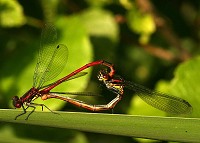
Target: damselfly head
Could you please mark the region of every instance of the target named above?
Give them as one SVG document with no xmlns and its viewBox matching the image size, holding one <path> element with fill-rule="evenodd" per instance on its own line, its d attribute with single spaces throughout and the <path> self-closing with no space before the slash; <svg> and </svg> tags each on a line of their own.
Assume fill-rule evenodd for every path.
<svg viewBox="0 0 200 143">
<path fill-rule="evenodd" d="M 22 103 L 18 96 L 15 96 L 12 98 L 13 102 L 13 106 L 15 106 L 17 108 L 21 108 L 22 104 Z"/>
<path fill-rule="evenodd" d="M 110 79 L 110 77 L 107 71 L 108 70 L 101 70 L 99 71 L 98 80 L 101 81 L 106 81 Z"/>
</svg>

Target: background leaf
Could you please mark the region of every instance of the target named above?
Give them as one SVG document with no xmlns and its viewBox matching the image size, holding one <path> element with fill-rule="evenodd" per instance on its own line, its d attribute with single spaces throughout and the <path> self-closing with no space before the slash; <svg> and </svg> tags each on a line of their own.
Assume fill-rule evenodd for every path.
<svg viewBox="0 0 200 143">
<path fill-rule="evenodd" d="M 0 10 L 1 16 L 0 25 L 3 27 L 15 27 L 20 26 L 24 24 L 25 24 L 26 20 L 26 19 L 23 13 L 23 8 L 17 1 L 13 0 L 9 1 L 5 0 L 1 0 L 0 3 Z"/>
<path fill-rule="evenodd" d="M 177 96 L 186 100 L 192 105 L 193 109 L 192 115 L 188 115 L 188 116 L 193 117 L 200 117 L 199 112 L 199 106 L 198 106 L 200 102 L 199 97 L 199 90 L 198 86 L 200 85 L 198 77 L 200 77 L 199 74 L 199 68 L 200 58 L 196 57 L 184 63 L 180 64 L 177 68 L 175 72 L 175 75 L 171 82 L 167 82 L 161 81 L 158 83 L 158 87 L 157 90 Z M 136 96 L 137 97 L 133 97 L 132 102 L 132 106 L 130 109 L 129 113 L 132 114 L 136 114 L 134 115 L 140 114 L 141 110 L 143 111 L 142 114 L 145 115 L 164 115 L 164 112 L 162 112 L 154 108 L 154 109 L 145 103 L 140 98 Z M 145 108 L 148 107 L 148 109 Z"/>
<path fill-rule="evenodd" d="M 88 9 L 82 14 L 82 18 L 81 19 L 87 30 L 91 36 L 102 37 L 106 37 L 113 41 L 113 42 L 117 42 L 118 38 L 118 29 L 117 24 L 116 24 L 112 15 L 110 12 L 101 10 L 102 9 L 98 9 L 90 8 L 92 9 Z"/>
<path fill-rule="evenodd" d="M 199 89 L 200 81 L 198 78 L 200 77 L 199 73 L 200 63 L 200 57 L 196 57 L 180 65 L 175 72 L 175 77 L 172 81 L 170 87 L 170 92 L 173 94 L 183 98 L 187 100 L 193 107 L 193 112 L 192 116 L 195 117 L 200 117 L 200 109 L 199 105 L 200 101 L 200 91 Z"/>
<path fill-rule="evenodd" d="M 37 53 L 40 43 L 40 37 L 43 25 L 49 22 L 55 25 L 58 33 L 58 43 L 65 44 L 69 50 L 69 57 L 66 67 L 60 75 L 50 82 L 62 77 L 89 62 L 103 59 L 115 65 L 116 73 L 126 80 L 140 84 L 146 87 L 186 99 L 193 107 L 193 114 L 183 116 L 199 118 L 199 90 L 198 74 L 200 29 L 199 22 L 199 1 L 165 1 L 165 4 L 161 1 L 135 0 L 137 1 L 122 0 L 118 1 L 106 0 L 97 1 L 87 0 L 80 1 L 68 0 L 57 1 L 53 0 L 45 0 L 41 1 L 31 0 L 11 0 L 13 1 L 0 0 L 0 104 L 0 108 L 4 109 L 13 108 L 12 102 L 12 98 L 15 94 L 20 97 L 31 88 L 33 74 L 37 58 Z M 29 123 L 18 125 L 14 123 L 8 125 L 4 120 L 9 115 L 12 122 L 16 114 L 21 113 L 22 110 L 1 113 L 2 119 L 2 126 L 0 126 L 1 138 L 5 137 L 21 142 L 89 142 L 110 142 L 121 143 L 144 142 L 133 137 L 107 134 L 100 134 L 94 129 L 93 133 L 77 130 L 72 130 L 57 128 L 30 125 Z M 97 76 L 100 69 L 106 68 L 102 66 L 87 69 L 88 74 L 83 77 L 66 82 L 54 89 L 54 91 L 73 91 L 77 92 L 81 91 L 93 92 L 103 96 L 75 96 L 69 96 L 84 101 L 90 104 L 105 104 L 111 101 L 116 95 L 106 89 L 104 85 L 98 81 Z M 132 114 L 154 116 L 171 116 L 148 105 L 133 93 L 126 91 L 123 98 L 116 106 L 113 111 L 113 114 L 121 114 L 115 118 L 120 118 L 124 114 Z M 53 110 L 68 111 L 78 111 L 90 112 L 66 103 L 55 99 L 51 99 L 44 101 L 37 99 L 37 103 L 43 103 Z M 55 116 L 47 112 L 37 113 L 42 109 L 37 107 L 37 111 L 33 115 L 32 119 L 38 115 L 39 120 L 45 114 L 45 120 Z M 144 137 L 143 130 L 150 126 L 149 120 L 141 120 L 145 123 L 141 131 L 141 137 Z M 170 130 L 170 125 L 166 128 L 158 135 L 165 136 L 166 132 Z M 76 113 L 74 119 L 66 120 L 66 122 L 75 121 L 80 114 Z M 150 117 L 156 120 L 152 124 L 156 125 L 161 121 L 156 118 Z M 194 124 L 193 119 L 187 118 L 188 124 Z M 94 114 L 96 118 L 105 117 L 98 114 Z M 103 121 L 98 121 L 99 125 L 103 128 Z M 120 122 L 120 128 L 123 127 L 124 122 Z M 147 137 L 152 139 L 155 133 Z M 165 126 L 164 121 L 158 125 Z M 175 135 L 182 133 L 182 131 L 177 131 Z M 83 124 L 90 120 L 86 118 Z M 112 111 L 104 111 L 108 114 Z M 152 133 L 156 129 L 152 127 Z M 118 126 L 112 128 L 117 130 Z M 198 132 L 199 127 L 195 126 Z M 129 130 L 125 126 L 124 130 Z M 156 142 L 154 141 L 148 140 L 148 142 Z M 66 113 L 66 117 L 70 115 Z M 136 122 L 132 124 L 135 126 Z"/>
</svg>

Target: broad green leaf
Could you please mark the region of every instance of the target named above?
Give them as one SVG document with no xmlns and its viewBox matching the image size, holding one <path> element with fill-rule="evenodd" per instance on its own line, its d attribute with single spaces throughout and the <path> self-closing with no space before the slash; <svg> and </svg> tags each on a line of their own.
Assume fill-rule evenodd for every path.
<svg viewBox="0 0 200 143">
<path fill-rule="evenodd" d="M 104 37 L 108 38 L 114 42 L 116 42 L 118 39 L 118 27 L 113 16 L 110 12 L 103 10 L 102 10 L 98 8 L 92 8 L 90 9 L 89 9 L 84 12 L 83 13 L 81 17 L 82 22 L 85 26 L 89 34 L 93 36 L 100 37 Z"/>
<path fill-rule="evenodd" d="M 26 20 L 26 19 L 23 13 L 23 9 L 19 3 L 17 2 L 19 1 L 13 0 L 0 0 L 0 18 L 1 16 L 0 25 L 3 27 L 13 27 L 20 26 L 24 24 L 25 24 Z"/>
<path fill-rule="evenodd" d="M 66 17 L 68 18 L 62 17 L 58 18 L 55 25 L 56 25 L 58 32 L 59 42 L 57 43 L 61 44 L 65 44 L 68 48 L 69 53 L 68 57 L 68 61 L 66 67 L 63 71 L 59 76 L 59 77 L 63 77 L 77 69 L 86 64 L 92 61 L 92 47 L 90 43 L 88 35 L 84 27 L 78 17 L 79 16 L 73 16 L 69 17 Z M 54 89 L 52 90 L 55 91 L 66 91 L 79 92 L 83 91 L 86 87 L 89 80 L 90 75 L 88 73 L 86 76 L 72 80 L 68 82 L 63 83 Z M 66 102 L 58 100 L 59 99 L 50 99 L 44 102 L 49 108 L 53 110 L 57 109 L 62 106 L 67 103 Z M 91 70 L 89 69 L 85 71 L 89 72 Z M 40 101 L 36 101 L 41 104 L 41 99 Z"/>
<path fill-rule="evenodd" d="M 15 142 L 26 143 L 41 143 L 58 142 L 81 143 L 88 143 L 88 140 L 84 133 L 78 131 L 66 130 L 68 129 L 52 128 L 46 127 L 26 125 L 20 124 L 10 124 L 1 121 L 0 126 L 1 124 L 0 133 L 1 131 L 0 138 L 0 142 L 7 142 L 11 143 Z M 64 133 L 64 137 L 63 135 Z"/>
<path fill-rule="evenodd" d="M 1 134 L 0 135 L 0 142 L 13 142 L 28 143 L 26 142 L 33 143 L 45 143 L 42 141 L 40 141 L 36 139 L 21 138 L 17 137 L 14 133 L 13 127 L 8 125 L 4 126 L 3 125 L 1 129 L 0 130 Z"/>
<path fill-rule="evenodd" d="M 149 105 L 140 98 L 140 97 L 136 95 L 132 98 L 131 103 L 131 107 L 129 109 L 128 113 L 134 115 L 140 115 L 155 116 L 166 116 L 166 113 L 153 107 Z M 155 88 L 158 90 L 156 91 L 160 91 L 164 93 L 168 93 L 168 87 L 167 90 L 164 82 L 159 82 L 159 87 Z M 163 87 L 164 87 L 165 87 L 164 89 Z"/>
<path fill-rule="evenodd" d="M 67 75 L 75 70 L 80 67 L 92 61 L 92 47 L 90 43 L 88 34 L 84 27 L 81 24 L 81 22 L 78 17 L 74 16 L 66 18 L 63 17 L 59 18 L 55 24 L 55 28 L 57 29 L 58 37 L 58 44 L 65 44 L 68 48 L 69 53 L 67 62 L 66 66 L 59 76 L 48 82 L 50 83 L 55 81 Z M 38 41 L 30 42 L 31 45 L 26 45 L 27 48 L 25 50 L 21 49 L 22 51 L 18 53 L 15 58 L 20 60 L 13 60 L 14 58 L 7 61 L 7 65 L 8 69 L 12 69 L 13 66 L 15 70 L 19 70 L 17 77 L 9 76 L 10 77 L 5 77 L 1 79 L 1 83 L 6 83 L 6 85 L 3 85 L 3 92 L 10 95 L 5 97 L 11 102 L 11 97 L 15 95 L 20 97 L 27 91 L 32 87 L 34 69 L 36 64 L 37 58 L 37 54 L 33 54 L 33 48 L 36 52 L 40 44 L 39 38 L 38 36 Z M 68 91 L 79 92 L 83 91 L 86 87 L 89 80 L 90 75 L 88 74 L 82 77 L 63 83 L 54 89 L 54 91 Z M 46 101 L 42 101 L 41 99 L 38 99 L 33 102 L 47 105 L 51 110 L 55 110 L 61 108 L 66 102 L 55 99 L 50 99 Z M 36 110 L 42 110 L 39 106 Z M 88 68 L 87 72 L 91 71 Z M 13 70 L 15 74 L 17 72 Z M 11 92 L 10 89 L 14 89 Z"/>
<path fill-rule="evenodd" d="M 199 89 L 200 83 L 200 71 L 199 73 L 200 65 L 200 57 L 195 57 L 197 58 L 194 58 L 181 64 L 178 67 L 175 72 L 175 76 L 171 83 L 170 82 L 170 87 L 169 89 L 170 93 L 183 98 L 189 102 L 193 107 L 193 111 L 192 116 L 195 117 L 200 117 L 200 105 L 199 107 L 200 101 L 200 87 Z"/>
<path fill-rule="evenodd" d="M 140 98 L 140 97 L 136 95 L 132 98 L 131 103 L 131 107 L 129 109 L 128 114 L 137 115 L 155 116 L 165 116 L 165 112 L 159 110 L 149 105 Z"/>
<path fill-rule="evenodd" d="M 200 120 L 197 118 L 189 118 L 167 117 L 156 117 L 140 116 L 136 116 L 113 114 L 87 113 L 69 112 L 57 112 L 60 114 L 53 114 L 49 112 L 35 112 L 30 116 L 29 120 L 25 121 L 24 119 L 26 115 L 22 116 L 16 120 L 12 119 L 21 112 L 17 111 L 11 110 L 0 110 L 0 118 L 1 122 L 8 122 L 20 124 L 32 125 L 45 126 L 57 128 L 73 129 L 83 131 L 91 132 L 108 134 L 119 135 L 134 137 L 146 138 L 160 140 L 170 141 L 189 142 L 196 142 L 200 140 L 199 134 L 200 124 Z"/>
<path fill-rule="evenodd" d="M 158 83 L 158 87 L 157 90 L 162 92 L 171 94 L 171 95 L 179 97 L 186 100 L 187 101 L 191 104 L 193 108 L 193 112 L 191 114 L 185 115 L 183 116 L 187 116 L 198 117 L 200 116 L 200 107 L 199 109 L 200 97 L 199 99 L 200 92 L 199 88 L 200 84 L 198 77 L 200 77 L 199 71 L 200 65 L 200 57 L 196 57 L 179 65 L 176 70 L 175 72 L 175 76 L 172 80 L 171 82 L 165 82 L 163 81 Z M 164 115 L 163 112 L 159 111 L 156 109 L 151 107 L 145 103 L 138 97 L 134 97 L 131 103 L 131 107 L 129 111 L 130 114 L 151 115 Z"/>
</svg>

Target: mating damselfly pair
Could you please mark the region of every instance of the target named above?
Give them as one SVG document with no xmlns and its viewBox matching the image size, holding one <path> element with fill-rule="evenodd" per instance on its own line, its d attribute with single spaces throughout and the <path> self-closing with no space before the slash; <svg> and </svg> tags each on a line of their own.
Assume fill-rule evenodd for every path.
<svg viewBox="0 0 200 143">
<path fill-rule="evenodd" d="M 115 75 L 115 70 L 113 64 L 110 63 L 103 60 L 95 61 L 87 64 L 79 68 L 62 78 L 50 84 L 45 84 L 49 81 L 53 79 L 59 75 L 65 66 L 68 56 L 68 48 L 63 44 L 57 44 L 57 33 L 55 27 L 51 24 L 46 24 L 42 32 L 41 37 L 41 44 L 40 48 L 37 62 L 34 73 L 33 80 L 33 85 L 31 89 L 27 91 L 24 95 L 20 97 L 16 96 L 13 97 L 13 105 L 17 108 L 22 108 L 24 112 L 16 116 L 15 119 L 24 114 L 25 114 L 27 109 L 31 107 L 33 110 L 27 115 L 26 120 L 35 110 L 36 106 L 42 106 L 42 111 L 44 106 L 51 111 L 46 105 L 32 102 L 39 97 L 43 100 L 54 98 L 62 100 L 72 104 L 79 107 L 94 111 L 109 110 L 114 108 L 115 106 L 123 97 L 125 88 L 127 88 L 131 90 L 147 103 L 152 106 L 163 111 L 175 114 L 186 114 L 192 112 L 192 106 L 185 100 L 178 97 L 173 96 L 159 92 L 151 90 L 147 88 L 129 81 L 124 80 L 122 77 Z M 69 92 L 51 92 L 51 90 L 62 83 L 85 75 L 87 73 L 81 72 L 90 67 L 99 66 L 97 65 L 102 65 L 110 69 L 108 70 L 100 70 L 98 76 L 97 76 L 99 81 L 102 81 L 109 90 L 116 94 L 115 98 L 107 104 L 103 105 L 94 105 L 88 104 L 82 101 L 66 96 L 67 95 L 74 94 Z"/>
</svg>

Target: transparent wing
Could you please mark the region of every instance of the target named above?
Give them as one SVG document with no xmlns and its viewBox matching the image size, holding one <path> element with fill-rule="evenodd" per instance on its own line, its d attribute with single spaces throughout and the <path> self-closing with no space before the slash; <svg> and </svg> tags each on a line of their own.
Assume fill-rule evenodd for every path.
<svg viewBox="0 0 200 143">
<path fill-rule="evenodd" d="M 186 114 L 191 113 L 192 109 L 192 106 L 185 100 L 178 97 L 173 96 L 158 92 L 154 91 L 137 84 L 131 82 L 125 81 L 124 84 L 124 86 L 131 90 L 132 90 L 142 99 L 147 103 L 152 106 L 156 108 L 164 111 L 167 112 L 174 114 Z"/>
<path fill-rule="evenodd" d="M 67 81 L 81 77 L 87 75 L 85 74 L 89 74 L 86 72 L 80 72 L 75 75 L 71 77 L 64 81 Z"/>
<path fill-rule="evenodd" d="M 64 81 L 64 82 L 78 78 L 83 76 L 87 74 L 87 72 L 82 72 L 78 73 L 75 75 L 71 77 Z M 40 88 L 44 88 L 52 85 L 56 83 L 54 81 L 53 83 L 43 86 Z"/>
<path fill-rule="evenodd" d="M 49 92 L 52 93 L 60 94 L 71 95 L 84 96 L 103 96 L 99 94 L 98 93 L 90 92 Z"/>
<path fill-rule="evenodd" d="M 57 45 L 57 33 L 55 27 L 51 24 L 46 24 L 45 27 L 42 32 L 41 37 L 41 41 L 40 48 L 38 56 L 38 60 L 36 66 L 34 74 L 33 85 L 35 87 L 39 88 L 47 81 L 51 80 L 57 76 L 63 69 L 64 68 L 68 58 L 68 50 L 66 46 L 62 44 Z"/>
</svg>

